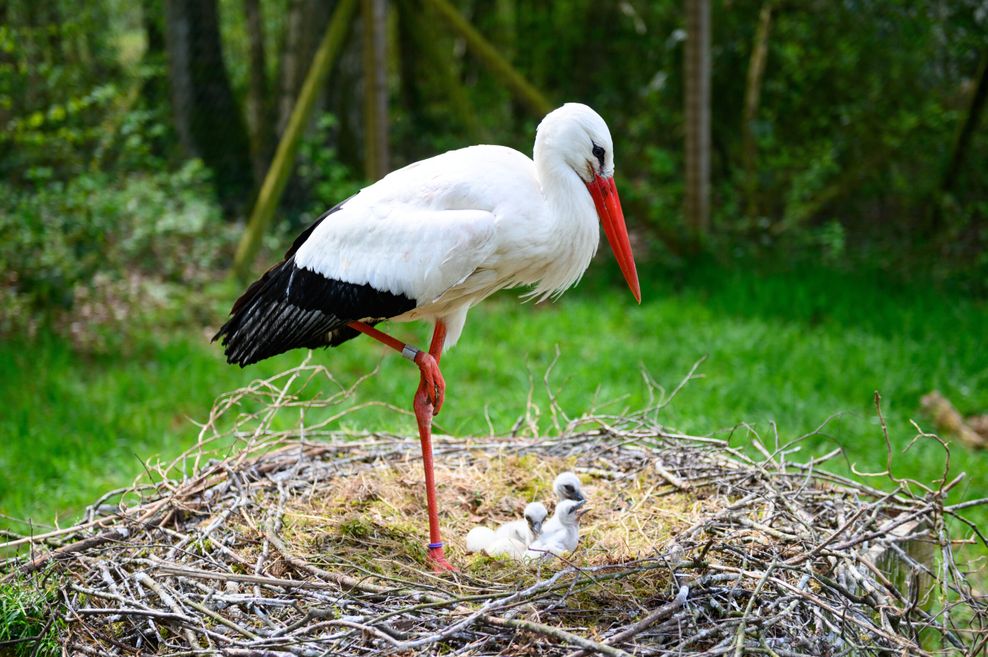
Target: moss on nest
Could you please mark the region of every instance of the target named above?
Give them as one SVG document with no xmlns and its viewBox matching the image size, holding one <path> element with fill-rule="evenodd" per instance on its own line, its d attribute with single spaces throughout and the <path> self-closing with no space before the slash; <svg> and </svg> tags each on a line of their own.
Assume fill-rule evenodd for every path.
<svg viewBox="0 0 988 657">
<path fill-rule="evenodd" d="M 589 501 L 587 513 L 582 517 L 579 547 L 566 559 L 591 566 L 620 563 L 660 552 L 673 535 L 725 503 L 711 491 L 687 494 L 660 489 L 665 483 L 653 468 L 634 473 L 585 468 L 571 458 L 551 457 L 536 458 L 533 454 L 489 454 L 475 450 L 469 453 L 469 462 L 437 463 L 435 470 L 441 524 L 448 555 L 467 575 L 504 585 L 526 578 L 535 565 L 466 552 L 464 538 L 474 525 L 494 526 L 521 518 L 526 504 L 535 500 L 545 503 L 551 514 L 556 500 L 551 486 L 558 473 L 576 468 Z M 351 564 L 379 574 L 416 578 L 424 567 L 428 525 L 421 462 L 402 460 L 340 477 L 320 486 L 318 494 L 295 497 L 285 505 L 282 532 L 300 556 L 322 565 Z"/>
</svg>

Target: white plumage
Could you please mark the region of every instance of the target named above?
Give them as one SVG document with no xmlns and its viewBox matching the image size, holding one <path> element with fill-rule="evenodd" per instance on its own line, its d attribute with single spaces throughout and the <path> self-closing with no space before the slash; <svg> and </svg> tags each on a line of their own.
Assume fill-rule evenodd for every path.
<svg viewBox="0 0 988 657">
<path fill-rule="evenodd" d="M 496 540 L 496 536 L 495 531 L 485 526 L 474 526 L 468 533 L 465 540 L 467 552 L 478 552 L 482 551 Z"/>
</svg>

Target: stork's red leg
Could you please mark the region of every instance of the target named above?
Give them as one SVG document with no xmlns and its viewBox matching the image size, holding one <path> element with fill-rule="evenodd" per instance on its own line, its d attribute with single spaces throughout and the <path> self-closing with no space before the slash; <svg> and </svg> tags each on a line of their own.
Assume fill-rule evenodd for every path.
<svg viewBox="0 0 988 657">
<path fill-rule="evenodd" d="M 432 361 L 424 367 L 420 364 L 422 376 L 413 404 L 419 430 L 425 476 L 430 535 L 429 551 L 428 558 L 435 571 L 455 570 L 448 562 L 444 555 L 443 544 L 440 533 L 431 441 L 431 431 L 432 419 L 440 410 L 445 394 L 445 385 L 439 368 L 439 364 L 447 329 L 442 321 L 437 321 L 428 354 L 419 354 L 415 361 Z M 431 373 L 427 373 L 427 368 L 435 368 Z"/>
<path fill-rule="evenodd" d="M 420 382 L 413 401 L 413 406 L 419 430 L 425 477 L 430 537 L 428 560 L 436 572 L 456 570 L 445 558 L 439 526 L 431 437 L 432 418 L 440 411 L 445 395 L 445 383 L 439 367 L 439 363 L 446 335 L 446 328 L 443 322 L 437 320 L 429 352 L 419 351 L 374 328 L 360 322 L 351 322 L 350 326 L 399 351 L 407 357 L 413 353 L 412 359 L 420 369 Z"/>
</svg>

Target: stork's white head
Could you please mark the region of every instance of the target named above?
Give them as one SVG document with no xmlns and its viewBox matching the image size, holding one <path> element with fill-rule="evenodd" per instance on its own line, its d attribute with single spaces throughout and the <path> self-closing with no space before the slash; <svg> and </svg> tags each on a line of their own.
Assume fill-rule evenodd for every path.
<svg viewBox="0 0 988 657">
<path fill-rule="evenodd" d="M 614 162 L 613 143 L 608 127 L 600 115 L 588 106 L 578 103 L 568 103 L 546 115 L 538 127 L 535 145 L 535 159 L 542 157 L 558 159 L 575 171 L 585 183 L 590 184 L 596 176 L 611 178 L 614 174 Z"/>
<path fill-rule="evenodd" d="M 581 489 L 581 485 L 578 477 L 572 472 L 563 472 L 558 475 L 554 482 L 554 490 L 557 496 L 561 500 L 567 499 L 581 501 L 585 499 Z"/>
<path fill-rule="evenodd" d="M 541 176 L 543 171 L 571 170 L 584 182 L 591 196 L 603 229 L 625 279 L 637 301 L 641 301 L 640 287 L 623 214 L 614 179 L 614 163 L 613 142 L 608 128 L 601 116 L 588 106 L 577 103 L 568 103 L 548 114 L 538 126 L 534 150 L 534 159 Z"/>
<path fill-rule="evenodd" d="M 562 500 L 556 507 L 554 517 L 564 526 L 578 526 L 580 518 L 583 514 L 580 510 L 586 502 L 584 500 L 580 501 L 572 500 Z"/>
<path fill-rule="evenodd" d="M 538 537 L 542 531 L 542 526 L 548 514 L 546 507 L 541 502 L 534 502 L 529 504 L 525 507 L 524 516 L 534 537 Z"/>
</svg>

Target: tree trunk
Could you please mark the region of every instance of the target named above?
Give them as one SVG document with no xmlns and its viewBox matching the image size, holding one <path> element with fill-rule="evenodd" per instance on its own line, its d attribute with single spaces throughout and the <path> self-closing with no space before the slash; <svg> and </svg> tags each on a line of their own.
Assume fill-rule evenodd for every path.
<svg viewBox="0 0 988 657">
<path fill-rule="evenodd" d="M 744 174 L 744 188 L 746 213 L 749 218 L 755 218 L 759 212 L 758 193 L 757 140 L 754 129 L 760 103 L 760 98 L 767 54 L 773 7 L 773 0 L 765 0 L 760 11 L 758 25 L 749 61 L 742 122 L 742 162 Z"/>
<path fill-rule="evenodd" d="M 686 141 L 685 147 L 686 209 L 686 220 L 694 245 L 698 244 L 707 232 L 709 227 L 710 132 L 710 11 L 709 0 L 686 0 L 685 6 L 687 35 L 684 58 Z"/>
<path fill-rule="evenodd" d="M 166 41 L 164 24 L 165 18 L 164 4 L 162 0 L 142 0 L 142 23 L 144 28 L 147 44 L 143 59 L 149 73 L 143 81 L 139 94 L 142 105 L 156 114 L 169 105 L 169 86 L 168 82 Z M 174 136 L 159 135 L 155 137 L 149 136 L 152 151 L 157 155 L 162 157 L 168 154 L 174 141 Z"/>
<path fill-rule="evenodd" d="M 925 233 L 928 237 L 941 232 L 943 222 L 944 196 L 951 193 L 956 186 L 962 167 L 988 97 L 988 50 L 984 50 L 982 54 L 977 75 L 977 80 L 964 121 L 957 131 L 947 164 L 944 168 L 939 188 L 939 198 L 931 199 L 928 212 Z"/>
<path fill-rule="evenodd" d="M 305 65 L 304 59 L 306 54 L 301 51 L 302 38 L 306 0 L 290 0 L 286 17 L 280 63 L 278 99 L 277 108 L 277 134 L 282 134 L 291 112 L 304 70 L 300 73 Z"/>
<path fill-rule="evenodd" d="M 281 54 L 277 111 L 277 135 L 282 134 L 290 117 L 298 95 L 306 77 L 311 62 L 329 20 L 331 4 L 322 0 L 290 0 L 285 27 Z"/>
<path fill-rule="evenodd" d="M 544 29 L 551 24 L 552 3 L 520 2 L 515 7 L 515 30 L 518 37 L 516 43 L 516 64 L 528 73 L 529 79 L 536 85 L 542 86 L 547 83 L 548 71 L 552 64 L 550 57 L 553 40 L 545 38 Z"/>
<path fill-rule="evenodd" d="M 387 29 L 386 0 L 361 0 L 361 12 L 363 28 L 362 51 L 363 55 L 364 117 L 364 151 L 365 177 L 372 182 L 387 174 L 389 166 L 387 63 L 386 52 Z"/>
<path fill-rule="evenodd" d="M 181 117 L 188 124 L 179 128 L 180 133 L 187 130 L 195 151 L 213 173 L 219 199 L 228 215 L 232 216 L 248 202 L 252 187 L 249 141 L 244 120 L 231 88 L 222 55 L 218 18 L 217 0 L 168 0 L 169 27 L 174 26 L 183 33 L 173 44 L 182 52 L 173 52 L 170 44 L 170 54 L 176 58 L 174 65 L 186 69 L 178 74 L 183 89 L 180 96 L 173 95 L 177 103 L 189 106 L 176 110 L 176 117 Z"/>
<path fill-rule="evenodd" d="M 65 58 L 63 53 L 62 32 L 62 28 L 63 22 L 59 10 L 58 3 L 50 1 L 46 3 L 39 3 L 42 9 L 42 18 L 47 36 L 46 60 L 50 63 L 62 63 Z"/>
<path fill-rule="evenodd" d="M 190 33 L 189 18 L 185 8 L 186 0 L 164 0 L 166 27 L 165 34 L 168 59 L 170 92 L 173 124 L 182 150 L 189 156 L 196 157 L 200 155 L 192 133 L 191 116 L 194 107 L 191 73 L 189 62 L 190 54 Z"/>
<path fill-rule="evenodd" d="M 28 2 L 24 6 L 24 24 L 29 28 L 21 33 L 23 41 L 20 45 L 21 52 L 19 56 L 26 66 L 28 82 L 24 95 L 25 103 L 25 108 L 32 111 L 50 105 L 47 92 L 47 87 L 39 71 L 45 59 L 46 49 L 40 44 L 40 36 L 43 32 L 40 21 L 38 3 Z"/>
<path fill-rule="evenodd" d="M 427 127 L 424 109 L 425 100 L 422 79 L 430 69 L 431 60 L 424 56 L 423 47 L 426 43 L 435 43 L 435 39 L 419 39 L 419 30 L 423 29 L 419 21 L 422 8 L 421 0 L 407 0 L 396 3 L 397 19 L 397 40 L 396 38 L 399 90 L 403 109 L 413 125 Z"/>
<path fill-rule="evenodd" d="M 270 101 L 265 49 L 265 35 L 259 0 L 244 0 L 244 10 L 248 37 L 249 79 L 247 102 L 247 120 L 250 133 L 251 154 L 255 184 L 259 185 L 263 180 L 270 158 L 274 140 L 274 118 Z"/>
<path fill-rule="evenodd" d="M 321 91 L 324 111 L 331 113 L 335 118 L 336 122 L 331 138 L 337 160 L 354 174 L 363 177 L 364 157 L 364 107 L 355 95 L 355 90 L 361 90 L 363 83 L 363 70 L 362 33 L 357 31 L 359 20 L 355 20 L 352 27 L 354 39 L 339 54 L 332 71 Z"/>
<path fill-rule="evenodd" d="M 954 187 L 962 167 L 988 97 L 988 50 L 982 52 L 977 81 L 964 122 L 957 134 L 948 165 L 945 171 L 941 187 L 944 193 L 949 193 Z"/>
<path fill-rule="evenodd" d="M 152 55 L 164 55 L 166 51 L 166 44 L 164 28 L 164 8 L 162 0 L 144 0 L 142 6 L 142 24 L 144 28 L 147 42 L 145 56 Z"/>
<path fill-rule="evenodd" d="M 5 48 L 0 48 L 0 67 L 9 70 L 14 70 L 16 65 L 16 61 L 12 54 L 8 52 Z M 0 103 L 0 125 L 6 125 L 13 115 L 14 103 L 13 98 L 11 103 Z M 0 0 L 0 25 L 12 27 L 10 21 L 9 3 L 8 0 Z"/>
</svg>

